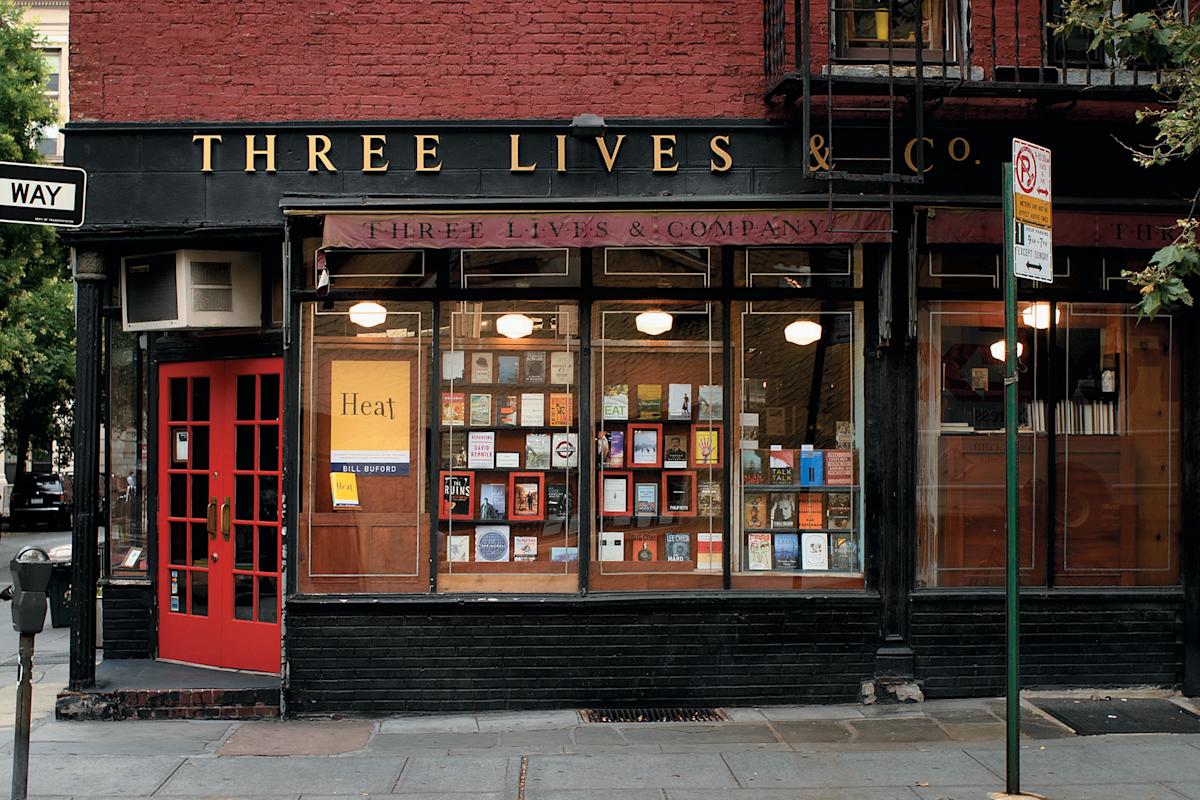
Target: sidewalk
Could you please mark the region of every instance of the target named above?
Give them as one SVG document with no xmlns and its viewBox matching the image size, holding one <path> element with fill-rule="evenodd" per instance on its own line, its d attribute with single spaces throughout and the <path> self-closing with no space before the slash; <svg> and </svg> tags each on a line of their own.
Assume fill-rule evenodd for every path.
<svg viewBox="0 0 1200 800">
<path fill-rule="evenodd" d="M 43 717 L 34 727 L 30 796 L 64 798 L 304 798 L 396 796 L 396 800 L 766 800 L 926 800 L 982 798 L 1003 788 L 1004 762 L 1002 700 L 932 701 L 918 706 L 832 706 L 732 709 L 726 723 L 583 724 L 575 711 L 404 718 L 231 723 L 202 721 L 66 723 Z M 1028 705 L 1023 715 L 1023 787 L 1059 800 L 1200 800 L 1200 735 L 1080 736 Z M 0 796 L 10 786 L 10 758 L 0 769 Z M 11 728 L 0 751 L 11 754 Z"/>
</svg>

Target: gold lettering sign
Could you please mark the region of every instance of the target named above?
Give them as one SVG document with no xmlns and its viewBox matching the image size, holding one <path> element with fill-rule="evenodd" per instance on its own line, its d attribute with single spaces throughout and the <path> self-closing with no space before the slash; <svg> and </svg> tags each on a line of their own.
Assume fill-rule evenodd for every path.
<svg viewBox="0 0 1200 800">
<path fill-rule="evenodd" d="M 415 135 L 416 147 L 416 172 L 441 172 L 441 162 L 431 163 L 431 159 L 437 159 L 437 146 L 440 140 L 439 135 Z"/>
<path fill-rule="evenodd" d="M 256 157 L 265 155 L 266 161 L 265 171 L 270 172 L 276 172 L 275 149 L 276 134 L 265 135 L 266 146 L 261 149 L 256 148 L 256 135 L 245 135 L 245 172 L 252 173 L 256 171 L 255 164 Z"/>
<path fill-rule="evenodd" d="M 386 172 L 390 162 L 385 160 L 380 166 L 373 163 L 376 157 L 383 157 L 384 152 L 383 148 L 386 143 L 386 136 L 377 134 L 367 134 L 362 136 L 362 172 Z"/>
</svg>

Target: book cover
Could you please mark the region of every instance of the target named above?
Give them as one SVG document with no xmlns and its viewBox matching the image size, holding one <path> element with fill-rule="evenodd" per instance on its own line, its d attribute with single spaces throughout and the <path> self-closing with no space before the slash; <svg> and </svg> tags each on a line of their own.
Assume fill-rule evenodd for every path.
<svg viewBox="0 0 1200 800">
<path fill-rule="evenodd" d="M 691 560 L 691 544 L 690 535 L 685 533 L 667 533 L 665 539 L 667 561 L 686 562 Z"/>
<path fill-rule="evenodd" d="M 574 432 L 557 432 L 552 435 L 552 453 L 551 466 L 555 468 L 574 468 L 578 466 L 578 434 Z"/>
<path fill-rule="evenodd" d="M 689 459 L 688 446 L 688 438 L 686 434 L 674 433 L 665 434 L 665 446 L 663 462 L 663 467 L 669 469 L 687 469 Z"/>
<path fill-rule="evenodd" d="M 560 562 L 569 562 L 578 560 L 578 548 L 574 546 L 556 546 L 551 548 L 551 561 Z"/>
<path fill-rule="evenodd" d="M 463 380 L 465 372 L 465 351 L 460 351 L 451 350 L 442 353 L 442 379 L 447 381 L 454 380 Z"/>
<path fill-rule="evenodd" d="M 510 560 L 510 531 L 509 526 L 480 526 L 475 529 L 475 539 L 476 561 L 481 562 L 506 562 Z"/>
<path fill-rule="evenodd" d="M 571 500 L 569 486 L 568 484 L 549 484 L 546 489 L 546 516 L 549 518 L 564 519 L 568 517 L 570 513 Z"/>
<path fill-rule="evenodd" d="M 770 495 L 771 500 L 770 517 L 770 527 L 787 529 L 796 527 L 797 515 L 796 502 L 791 492 L 784 493 L 774 493 Z"/>
<path fill-rule="evenodd" d="M 526 434 L 525 457 L 525 468 L 529 470 L 546 470 L 551 468 L 551 436 L 547 434 L 532 434 Z"/>
<path fill-rule="evenodd" d="M 741 451 L 741 461 L 742 483 L 749 485 L 760 485 L 766 483 L 763 467 L 762 451 L 745 449 Z"/>
<path fill-rule="evenodd" d="M 517 425 L 518 399 L 518 395 L 501 395 L 499 398 L 497 413 L 497 426 L 502 427 L 514 427 Z"/>
<path fill-rule="evenodd" d="M 666 495 L 665 499 L 667 512 L 673 514 L 690 515 L 694 513 L 695 472 L 690 472 L 676 474 L 667 474 L 664 481 Z"/>
<path fill-rule="evenodd" d="M 530 351 L 525 354 L 525 383 L 545 383 L 546 379 L 546 351 Z"/>
<path fill-rule="evenodd" d="M 500 520 L 506 518 L 507 488 L 504 484 L 496 483 L 485 483 L 480 486 L 479 493 L 479 499 L 478 518 L 482 520 Z"/>
<path fill-rule="evenodd" d="M 673 383 L 668 385 L 668 420 L 691 421 L 693 412 L 692 403 L 692 385 Z"/>
<path fill-rule="evenodd" d="M 533 517 L 539 519 L 544 517 L 541 494 L 542 484 L 539 480 L 532 479 L 525 481 L 516 481 L 511 486 L 511 507 L 510 514 L 511 518 L 524 517 Z"/>
<path fill-rule="evenodd" d="M 569 385 L 574 383 L 574 357 L 571 352 L 563 351 L 555 351 L 550 354 L 550 384 Z"/>
<path fill-rule="evenodd" d="M 467 440 L 465 432 L 451 432 L 441 437 L 442 457 L 442 468 L 462 470 L 467 468 Z"/>
<path fill-rule="evenodd" d="M 829 570 L 828 537 L 825 533 L 802 533 L 801 538 L 801 570 Z"/>
<path fill-rule="evenodd" d="M 635 511 L 636 516 L 658 516 L 658 493 L 659 487 L 657 483 L 636 483 L 634 487 Z"/>
<path fill-rule="evenodd" d="M 759 438 L 759 422 L 760 418 L 758 413 L 742 413 L 740 416 L 740 440 L 739 447 L 743 449 L 757 449 Z"/>
<path fill-rule="evenodd" d="M 601 561 L 624 561 L 624 532 L 602 532 L 600 534 L 600 553 L 599 557 Z"/>
<path fill-rule="evenodd" d="M 833 486 L 849 486 L 854 485 L 854 451 L 844 449 L 824 450 L 825 461 L 824 468 L 826 485 Z"/>
<path fill-rule="evenodd" d="M 723 571 L 723 537 L 721 533 L 707 532 L 697 533 L 697 569 Z"/>
<path fill-rule="evenodd" d="M 709 517 L 719 517 L 723 514 L 722 489 L 720 481 L 710 480 L 703 480 L 698 483 L 697 492 L 697 511 L 700 516 Z"/>
<path fill-rule="evenodd" d="M 799 538 L 797 533 L 776 533 L 774 537 L 774 557 L 776 569 L 796 569 L 799 563 Z"/>
<path fill-rule="evenodd" d="M 848 530 L 852 528 L 852 515 L 851 494 L 838 492 L 826 494 L 826 511 L 827 527 L 834 530 Z"/>
<path fill-rule="evenodd" d="M 830 561 L 830 568 L 837 571 L 852 572 L 859 572 L 857 538 L 850 532 L 836 532 L 831 534 Z"/>
<path fill-rule="evenodd" d="M 332 503 L 334 509 L 348 509 L 360 507 L 356 475 L 352 472 L 331 472 L 330 476 Z"/>
<path fill-rule="evenodd" d="M 700 385 L 698 391 L 698 421 L 719 421 L 723 419 L 723 387 L 719 385 Z"/>
<path fill-rule="evenodd" d="M 662 386 L 658 384 L 638 384 L 637 389 L 638 418 L 644 420 L 656 420 L 662 418 Z"/>
<path fill-rule="evenodd" d="M 824 486 L 824 450 L 802 449 L 800 453 L 799 461 L 800 475 L 799 484 L 805 486 Z"/>
<path fill-rule="evenodd" d="M 743 505 L 743 526 L 747 529 L 763 529 L 768 527 L 768 500 L 767 495 L 759 493 L 749 493 L 744 496 Z"/>
<path fill-rule="evenodd" d="M 442 506 L 440 510 L 444 518 L 470 518 L 472 508 L 473 478 L 471 474 L 465 473 L 442 474 Z"/>
<path fill-rule="evenodd" d="M 570 427 L 573 420 L 573 396 L 568 393 L 551 393 L 549 397 L 549 427 Z"/>
<path fill-rule="evenodd" d="M 749 533 L 747 537 L 748 547 L 748 569 L 753 570 L 772 570 L 772 535 L 768 533 Z"/>
<path fill-rule="evenodd" d="M 520 397 L 520 425 L 524 427 L 543 427 L 545 423 L 545 395 L 538 393 L 523 393 Z"/>
<path fill-rule="evenodd" d="M 655 466 L 661 463 L 659 450 L 661 430 L 649 427 L 637 428 L 631 425 L 631 466 Z"/>
<path fill-rule="evenodd" d="M 492 415 L 491 411 L 492 401 L 492 395 L 484 393 L 471 393 L 470 398 L 469 425 L 479 427 L 489 427 L 492 423 Z"/>
<path fill-rule="evenodd" d="M 513 561 L 532 561 L 536 560 L 537 550 L 537 537 L 533 536 L 515 536 L 513 539 Z"/>
<path fill-rule="evenodd" d="M 617 420 L 624 421 L 629 419 L 629 384 L 612 384 L 605 386 L 602 401 L 602 419 L 607 420 Z"/>
<path fill-rule="evenodd" d="M 609 515 L 626 515 L 630 513 L 628 492 L 629 484 L 627 476 L 622 475 L 615 477 L 604 476 L 602 483 L 602 512 Z"/>
<path fill-rule="evenodd" d="M 796 451 L 792 450 L 772 450 L 768 452 L 770 472 L 770 483 L 778 485 L 791 485 L 795 483 L 795 473 Z"/>
<path fill-rule="evenodd" d="M 470 379 L 472 383 L 481 384 L 491 384 L 493 379 L 493 357 L 492 353 L 486 352 L 477 352 L 472 355 L 471 364 L 471 375 Z"/>
<path fill-rule="evenodd" d="M 623 468 L 625 463 L 625 431 L 609 431 L 604 433 L 608 443 L 607 447 L 607 451 L 602 463 L 605 468 Z"/>
<path fill-rule="evenodd" d="M 469 469 L 493 469 L 495 454 L 495 431 L 471 431 L 468 436 L 468 444 L 467 465 Z"/>
<path fill-rule="evenodd" d="M 466 562 L 470 561 L 470 537 L 466 535 L 449 535 L 447 538 L 447 559 L 451 562 Z"/>
<path fill-rule="evenodd" d="M 465 425 L 466 419 L 466 399 L 464 393 L 454 392 L 443 392 L 441 398 L 441 424 L 448 427 Z"/>
<path fill-rule="evenodd" d="M 819 529 L 824 527 L 824 499 L 821 493 L 799 493 L 797 503 L 797 528 L 815 528 Z"/>
<path fill-rule="evenodd" d="M 632 545 L 633 560 L 643 562 L 658 561 L 658 553 L 657 538 L 651 535 L 637 535 Z"/>
<path fill-rule="evenodd" d="M 496 382 L 499 384 L 515 384 L 519 382 L 520 364 L 520 359 L 519 355 L 502 355 L 497 356 L 497 367 L 498 373 Z"/>
</svg>

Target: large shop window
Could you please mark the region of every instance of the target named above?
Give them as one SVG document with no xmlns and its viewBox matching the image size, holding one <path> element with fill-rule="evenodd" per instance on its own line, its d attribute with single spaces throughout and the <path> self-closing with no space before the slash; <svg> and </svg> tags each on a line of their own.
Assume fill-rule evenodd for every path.
<svg viewBox="0 0 1200 800">
<path fill-rule="evenodd" d="M 1139 321 L 1127 304 L 1021 302 L 1018 352 L 1019 362 L 1021 573 L 1024 585 L 1151 586 L 1176 584 L 1179 577 L 1179 361 L 1171 316 Z M 922 586 L 1000 586 L 1004 580 L 1003 308 L 995 302 L 928 302 L 919 311 L 920 389 L 918 505 L 920 550 L 919 581 Z"/>
<path fill-rule="evenodd" d="M 143 401 L 145 385 L 145 353 L 140 347 L 138 334 L 121 332 L 119 321 L 110 319 L 106 403 L 108 432 L 105 465 L 107 481 L 102 494 L 107 507 L 107 574 L 112 577 L 129 577 L 144 576 L 147 566 L 147 526 L 144 490 L 146 483 L 146 409 Z"/>
</svg>

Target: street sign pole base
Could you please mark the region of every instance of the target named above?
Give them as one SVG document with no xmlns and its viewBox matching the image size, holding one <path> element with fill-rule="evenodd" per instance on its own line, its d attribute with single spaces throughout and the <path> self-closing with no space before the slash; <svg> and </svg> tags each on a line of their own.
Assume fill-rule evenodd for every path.
<svg viewBox="0 0 1200 800">
<path fill-rule="evenodd" d="M 1030 793 L 1010 794 L 1006 792 L 990 792 L 988 795 L 988 800 L 1047 800 L 1046 796 L 1034 793 Z"/>
</svg>

